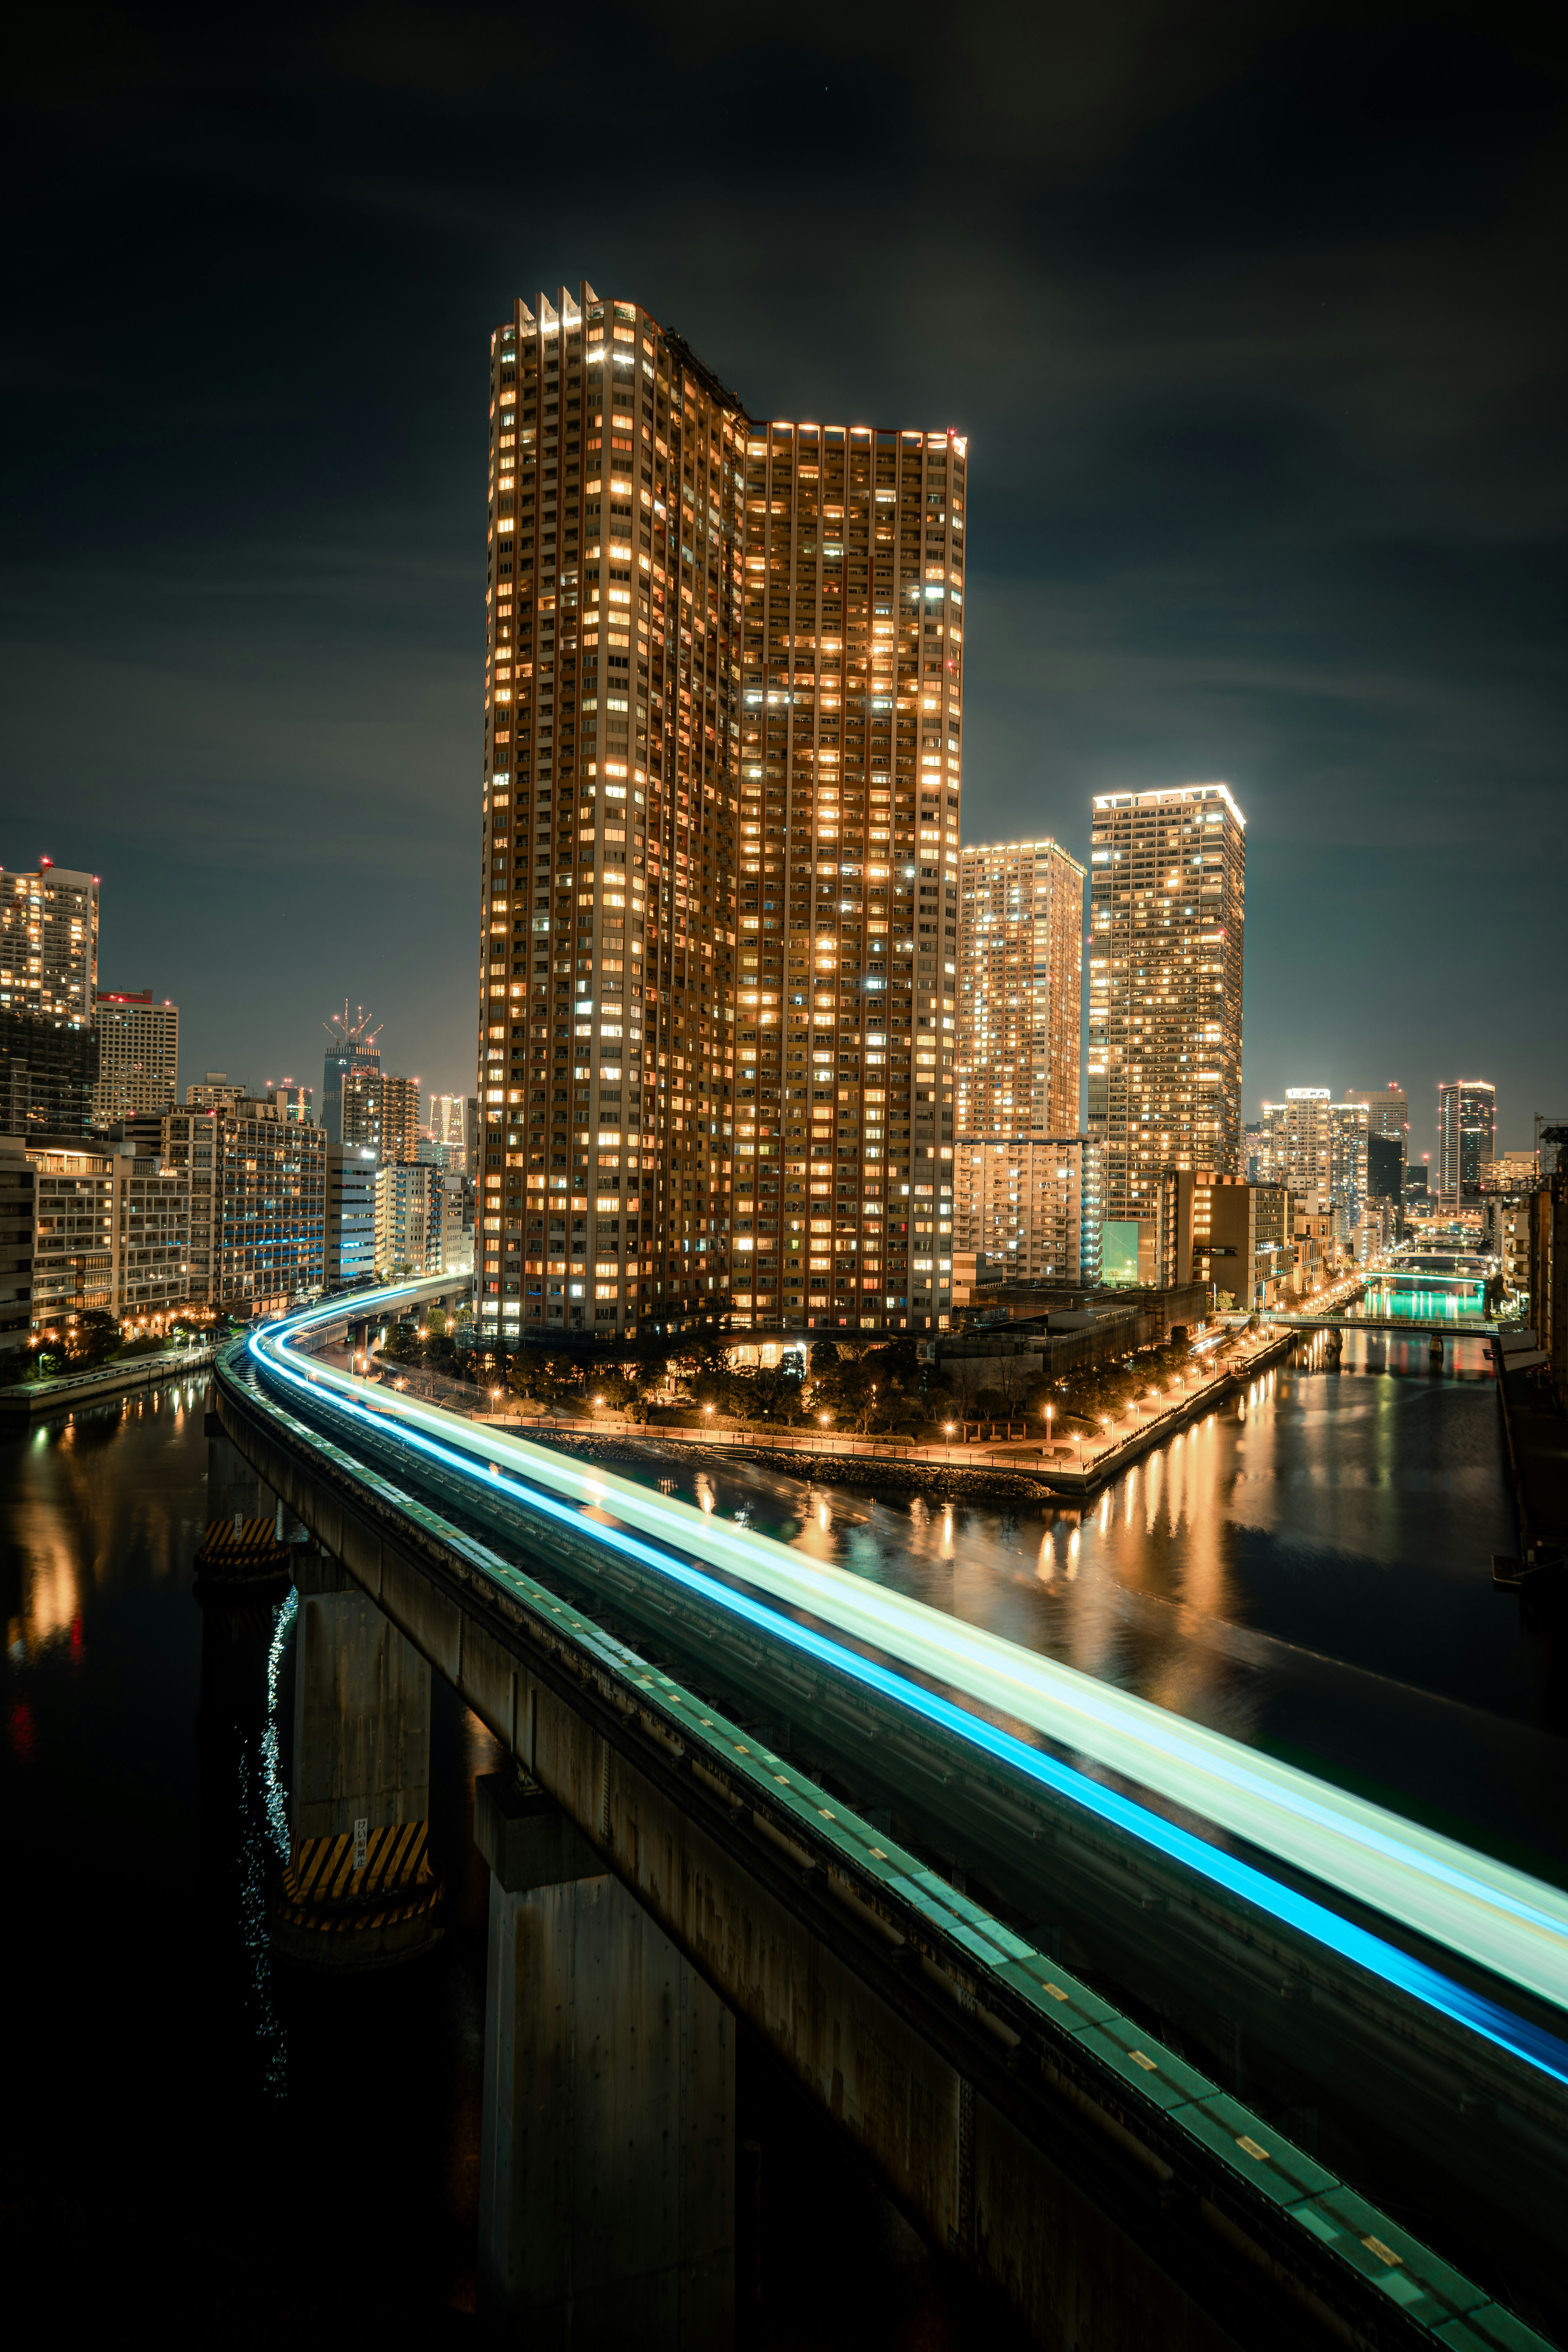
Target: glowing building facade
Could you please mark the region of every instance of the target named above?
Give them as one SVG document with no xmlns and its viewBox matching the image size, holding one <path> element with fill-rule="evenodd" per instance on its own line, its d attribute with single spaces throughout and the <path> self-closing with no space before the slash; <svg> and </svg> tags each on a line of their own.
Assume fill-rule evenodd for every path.
<svg viewBox="0 0 1568 2352">
<path fill-rule="evenodd" d="M 164 1111 L 176 1102 L 179 1013 L 172 1002 L 155 1002 L 149 991 L 136 993 L 100 992 L 95 999 L 94 1023 L 100 1047 L 93 1115 L 96 1126 L 103 1127 L 140 1114 Z"/>
<path fill-rule="evenodd" d="M 1094 1287 L 1101 1275 L 1101 1145 L 1078 1133 L 1057 1138 L 1030 1133 L 1012 1136 L 963 1135 L 958 1142 L 957 1245 L 994 1278 L 999 1266 L 1003 1280 Z"/>
<path fill-rule="evenodd" d="M 957 1114 L 960 1135 L 1076 1135 L 1080 1125 L 1084 867 L 1048 838 L 1040 841 L 964 847 L 962 857 Z"/>
<path fill-rule="evenodd" d="M 58 867 L 42 858 L 37 870 L 8 873 L 0 868 L 0 1010 L 28 1014 L 90 1028 L 97 997 L 100 886 L 97 876 Z"/>
<path fill-rule="evenodd" d="M 1438 1189 L 1444 1202 L 1457 1208 L 1460 1200 L 1479 1195 L 1482 1163 L 1494 1158 L 1496 1139 L 1496 1091 L 1492 1083 L 1481 1081 L 1440 1082 L 1438 1088 Z"/>
<path fill-rule="evenodd" d="M 1104 1143 L 1107 1215 L 1117 1219 L 1157 1217 L 1160 1172 L 1168 1167 L 1239 1174 L 1242 1146 L 1241 1103 L 1245 821 L 1226 783 L 1209 783 L 1095 797 L 1091 813 L 1088 1128 Z"/>
<path fill-rule="evenodd" d="M 941 1320 L 950 1302 L 964 447 L 951 436 L 752 422 L 737 396 L 637 303 L 602 299 L 586 285 L 516 307 L 492 337 L 476 1296 L 481 1334 L 626 1332 L 644 1321 L 901 1328 Z"/>
<path fill-rule="evenodd" d="M 735 1276 L 736 1323 L 927 1329 L 952 1315 L 966 443 L 949 432 L 773 423 L 753 425 L 747 440 Z"/>
</svg>

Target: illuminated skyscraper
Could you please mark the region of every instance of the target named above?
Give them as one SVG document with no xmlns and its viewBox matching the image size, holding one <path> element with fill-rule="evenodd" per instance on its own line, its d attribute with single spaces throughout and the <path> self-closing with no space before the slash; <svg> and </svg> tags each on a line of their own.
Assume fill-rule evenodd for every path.
<svg viewBox="0 0 1568 2352">
<path fill-rule="evenodd" d="M 1267 1138 L 1267 1181 L 1285 1184 L 1296 1201 L 1327 1202 L 1331 1193 L 1332 1141 L 1330 1122 L 1331 1094 L 1328 1087 L 1287 1087 L 1283 1101 L 1264 1102 L 1262 1108 Z"/>
<path fill-rule="evenodd" d="M 0 868 L 0 1009 L 91 1027 L 97 994 L 100 884 L 96 876 L 58 867 L 47 859 L 40 859 L 37 870 L 8 873 Z"/>
<path fill-rule="evenodd" d="M 1382 1089 L 1345 1089 L 1345 1102 L 1365 1106 L 1369 1115 L 1368 1126 L 1370 1136 L 1397 1141 L 1402 1163 L 1405 1156 L 1409 1118 L 1407 1093 L 1395 1081 Z"/>
<path fill-rule="evenodd" d="M 321 1123 L 327 1141 L 381 1150 L 381 1126 L 379 1031 L 373 1030 L 362 1006 L 351 1018 L 346 999 L 342 1012 L 324 1024 L 331 1042 L 324 1058 Z"/>
<path fill-rule="evenodd" d="M 99 1038 L 100 1058 L 93 1111 L 94 1124 L 101 1128 L 135 1115 L 172 1108 L 176 1102 L 179 1009 L 167 1001 L 156 1003 L 149 991 L 134 993 L 99 993 L 95 1000 L 94 1025 Z"/>
<path fill-rule="evenodd" d="M 964 445 L 951 436 L 748 422 L 738 396 L 636 302 L 602 301 L 589 286 L 517 306 L 491 340 L 486 782 L 476 1286 L 481 1331 L 614 1331 L 700 1320 L 892 1328 L 940 1320 L 950 1301 Z"/>
<path fill-rule="evenodd" d="M 467 1098 L 447 1094 L 429 1096 L 427 1123 L 430 1139 L 437 1143 L 452 1148 L 460 1154 L 465 1150 L 468 1140 L 466 1115 Z"/>
<path fill-rule="evenodd" d="M 1156 1216 L 1159 1173 L 1166 1167 L 1205 1169 L 1225 1176 L 1240 1173 L 1245 821 L 1226 783 L 1211 783 L 1095 797 L 1091 841 L 1088 1126 L 1104 1143 L 1107 1215 L 1117 1218 Z"/>
<path fill-rule="evenodd" d="M 958 1126 L 960 1134 L 1070 1136 L 1079 1132 L 1084 868 L 1049 838 L 994 846 L 967 846 L 963 850 L 958 1047 Z"/>
<path fill-rule="evenodd" d="M 530 1324 L 577 1332 L 635 1329 L 640 1318 L 713 1319 L 728 1306 L 732 1139 L 739 542 L 744 426 L 738 399 L 637 303 L 603 301 L 586 286 L 515 308 L 492 338 L 482 992 L 479 1047 L 481 1202 L 476 1285 L 482 1332 L 501 1335 Z"/>
<path fill-rule="evenodd" d="M 753 425 L 747 438 L 740 990 L 736 1181 L 736 1319 L 812 1328 L 928 1328 L 948 1320 L 952 1301 L 966 442 L 950 432 L 773 423 Z"/>
<path fill-rule="evenodd" d="M 1496 1135 L 1496 1099 L 1494 1085 L 1482 1081 L 1440 1082 L 1438 1088 L 1438 1191 L 1445 1203 L 1457 1205 L 1460 1199 L 1479 1193 L 1481 1161 L 1494 1157 Z"/>
<path fill-rule="evenodd" d="M 382 1156 L 385 1162 L 402 1164 L 416 1161 L 419 1128 L 420 1095 L 419 1080 L 384 1073 L 381 1083 Z"/>
</svg>

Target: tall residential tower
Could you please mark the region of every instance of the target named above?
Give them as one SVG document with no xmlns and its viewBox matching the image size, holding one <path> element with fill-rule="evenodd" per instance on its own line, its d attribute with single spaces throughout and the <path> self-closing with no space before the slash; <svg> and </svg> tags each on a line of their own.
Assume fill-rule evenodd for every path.
<svg viewBox="0 0 1568 2352">
<path fill-rule="evenodd" d="M 1068 1137 L 1079 1132 L 1084 867 L 1049 839 L 963 849 L 958 1047 L 958 1126 L 962 1135 Z"/>
<path fill-rule="evenodd" d="M 735 1320 L 818 1328 L 928 1328 L 946 1320 L 952 1303 L 966 443 L 953 433 L 773 422 L 751 426 L 747 439 L 740 977 L 736 1122 Z"/>
<path fill-rule="evenodd" d="M 1226 784 L 1216 782 L 1095 797 L 1091 840 L 1088 1126 L 1103 1141 L 1107 1215 L 1115 1218 L 1156 1217 L 1162 1169 L 1198 1169 L 1229 1176 L 1240 1173 L 1245 821 Z"/>
<path fill-rule="evenodd" d="M 26 1013 L 87 1027 L 92 1025 L 97 992 L 100 903 L 98 877 L 60 867 L 42 857 L 36 870 L 8 873 L 0 868 L 0 1011 Z"/>
<path fill-rule="evenodd" d="M 1494 1157 L 1496 1136 L 1496 1087 L 1486 1081 L 1455 1081 L 1438 1083 L 1438 1188 L 1442 1200 L 1457 1207 L 1461 1199 L 1478 1194 L 1481 1163 Z"/>
<path fill-rule="evenodd" d="M 100 1058 L 93 1114 L 96 1126 L 103 1127 L 139 1114 L 172 1108 L 176 1102 L 179 1011 L 170 1001 L 155 1002 L 150 991 L 134 993 L 99 992 L 95 998 L 94 1025 L 99 1038 Z"/>
<path fill-rule="evenodd" d="M 951 1284 L 964 445 L 952 434 L 751 421 L 734 394 L 637 303 L 602 299 L 587 286 L 516 307 L 492 338 L 479 1146 L 481 1202 L 475 1289 L 482 1333 L 630 1331 L 645 1319 L 817 1327 L 924 1328 L 949 1312 Z"/>
</svg>

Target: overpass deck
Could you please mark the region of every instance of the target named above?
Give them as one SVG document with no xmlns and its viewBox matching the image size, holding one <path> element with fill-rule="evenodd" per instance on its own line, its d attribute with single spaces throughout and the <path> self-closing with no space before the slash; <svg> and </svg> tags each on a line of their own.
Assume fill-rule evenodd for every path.
<svg viewBox="0 0 1568 2352">
<path fill-rule="evenodd" d="M 1454 1338 L 1475 1337 L 1490 1339 L 1500 1328 L 1495 1322 L 1480 1318 L 1382 1317 L 1357 1313 L 1318 1315 L 1293 1313 L 1267 1308 L 1258 1310 L 1262 1319 L 1278 1327 L 1302 1329 L 1372 1330 L 1417 1336 L 1432 1334 Z"/>
<path fill-rule="evenodd" d="M 808 1859 L 826 1846 L 873 1905 L 910 1907 L 979 1971 L 995 2018 L 1022 2001 L 1037 2030 L 1068 2035 L 1165 2118 L 1274 2197 L 1295 2228 L 1363 2267 L 1407 2317 L 1441 2327 L 1485 2300 L 1461 2278 L 1446 2306 L 1414 2289 L 1425 2258 L 1417 2241 L 1376 2217 L 1354 2244 L 1407 2248 L 1394 2265 L 1342 2244 L 1347 2187 L 1051 1957 L 1062 1932 L 1019 1933 L 1048 1878 L 1057 1914 L 1104 1917 L 1107 1886 L 1134 1921 L 1116 1935 L 1130 1981 L 1215 1970 L 1282 2007 L 1303 1988 L 1317 2009 L 1310 2038 L 1340 2041 L 1382 2097 L 1403 2071 L 1416 2116 L 1442 2077 L 1473 2110 L 1521 2102 L 1537 2140 L 1556 2142 L 1568 2057 L 1556 2028 L 1568 1994 L 1568 1903 L 1537 1883 L 1105 1685 L 601 1470 L 587 1471 L 514 1438 L 300 1360 L 289 1343 L 309 1318 L 250 1341 L 251 1365 L 275 1426 L 414 1520 L 433 1517 L 491 1584 L 603 1653 L 628 1703 L 735 1787 Z M 930 1849 L 956 1853 L 999 1903 L 982 1908 L 868 1820 L 876 1807 L 825 1798 L 835 1778 L 888 1799 Z M 584 1613 L 613 1606 L 632 1637 L 622 1641 Z M 513 1563 L 519 1550 L 546 1575 L 543 1584 Z M 787 1724 L 746 1727 L 759 1707 Z"/>
</svg>

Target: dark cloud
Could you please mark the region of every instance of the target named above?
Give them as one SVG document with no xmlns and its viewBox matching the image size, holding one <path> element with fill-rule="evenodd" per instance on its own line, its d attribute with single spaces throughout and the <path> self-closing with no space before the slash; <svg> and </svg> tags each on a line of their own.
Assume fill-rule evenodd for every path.
<svg viewBox="0 0 1568 2352">
<path fill-rule="evenodd" d="M 1564 877 L 1563 86 L 1530 18 L 1442 6 L 1193 7 L 1126 0 L 1093 9 L 732 12 L 337 7 L 210 21 L 90 7 L 35 23 L 9 60 L 0 758 L 7 864 L 47 851 L 105 875 L 105 979 L 179 997 L 190 1068 L 309 1072 L 323 1013 L 346 992 L 383 1012 L 394 1061 L 445 1087 L 466 1085 L 471 1055 L 485 352 L 510 295 L 579 277 L 643 298 L 765 414 L 960 424 L 973 436 L 966 831 L 1048 827 L 1081 852 L 1092 791 L 1225 775 L 1250 818 L 1247 1094 L 1402 1076 L 1421 1105 L 1460 1066 L 1498 1082 L 1510 1140 L 1566 1090 L 1559 932 Z"/>
</svg>

